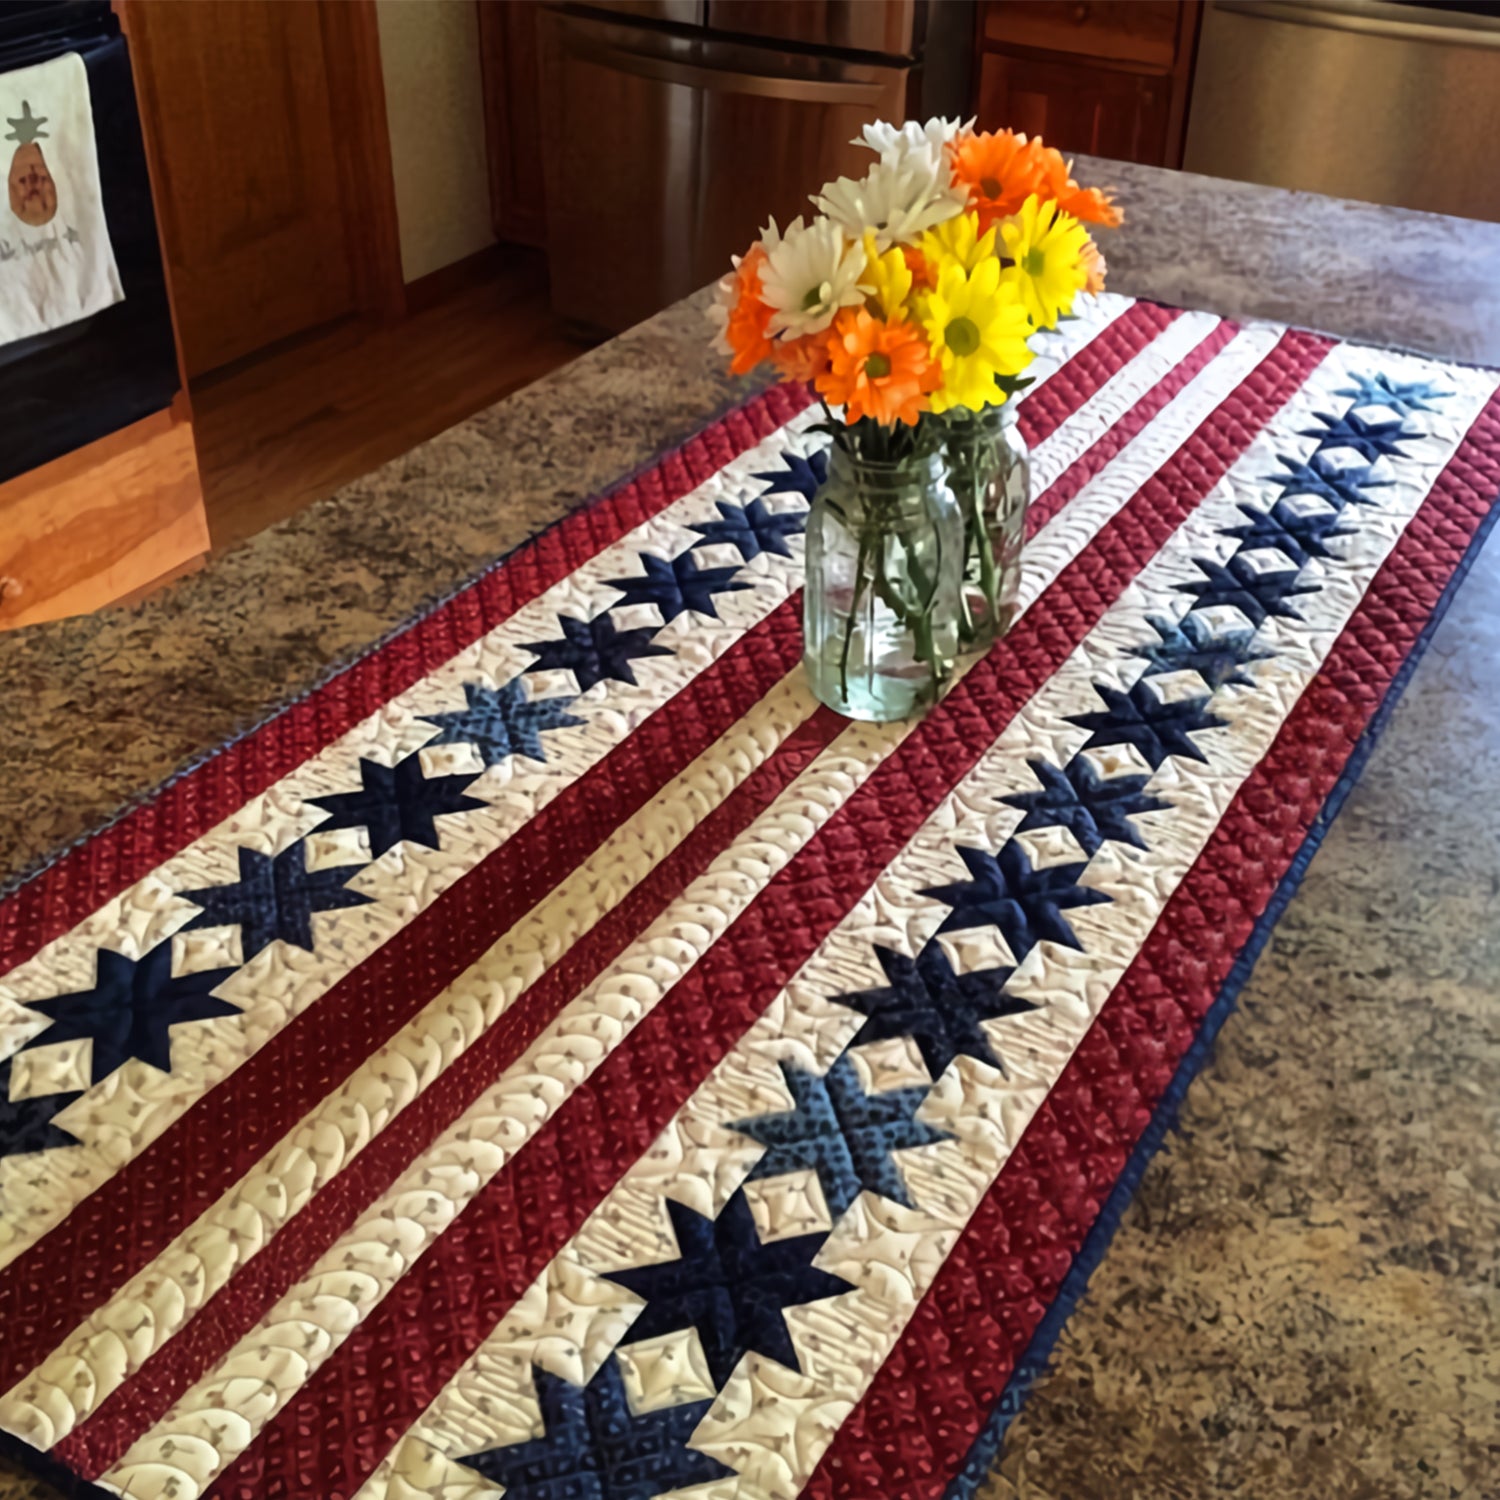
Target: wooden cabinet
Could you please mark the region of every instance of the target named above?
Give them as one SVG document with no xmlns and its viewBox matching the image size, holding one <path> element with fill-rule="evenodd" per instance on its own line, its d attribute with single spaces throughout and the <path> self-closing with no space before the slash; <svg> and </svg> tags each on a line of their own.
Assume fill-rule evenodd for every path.
<svg viewBox="0 0 1500 1500">
<path fill-rule="evenodd" d="M 1197 0 L 990 0 L 979 8 L 977 23 L 975 109 L 981 129 L 1011 128 L 1038 135 L 1066 153 L 1085 152 L 1111 158 L 1174 167 L 1181 166 L 1187 100 L 1201 7 Z"/>
<path fill-rule="evenodd" d="M 547 239 L 541 131 L 540 72 L 536 5 L 530 0 L 487 3 L 478 6 L 481 61 L 483 76 L 492 224 L 498 240 L 545 248 Z"/>
</svg>

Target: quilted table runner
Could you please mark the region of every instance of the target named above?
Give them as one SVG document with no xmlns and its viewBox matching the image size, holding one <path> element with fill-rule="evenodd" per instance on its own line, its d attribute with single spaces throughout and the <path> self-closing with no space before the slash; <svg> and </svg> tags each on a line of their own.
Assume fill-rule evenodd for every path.
<svg viewBox="0 0 1500 1500">
<path fill-rule="evenodd" d="M 75 1494 L 344 1500 L 964 1497 L 974 1489 L 1173 1106 L 1484 531 L 1500 484 L 1497 374 L 1106 295 L 1051 336 L 1018 416 L 1036 471 L 1019 623 L 920 721 L 853 725 L 813 702 L 800 675 L 801 530 L 825 460 L 805 393 L 772 389 L 539 538 L 318 689 L 187 772 L 8 893 L 0 919 L 0 1443 Z"/>
</svg>

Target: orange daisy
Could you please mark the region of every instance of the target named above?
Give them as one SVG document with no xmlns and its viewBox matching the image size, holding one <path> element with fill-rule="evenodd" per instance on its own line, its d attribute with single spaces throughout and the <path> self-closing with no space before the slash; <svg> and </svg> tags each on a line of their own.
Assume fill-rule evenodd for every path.
<svg viewBox="0 0 1500 1500">
<path fill-rule="evenodd" d="M 1038 140 L 1038 196 L 1045 201 L 1049 198 L 1057 202 L 1062 210 L 1081 220 L 1116 228 L 1123 220 L 1123 213 L 1103 189 L 1083 188 L 1071 176 L 1072 163 L 1065 161 L 1060 152 L 1053 148 L 1044 148 Z"/>
<path fill-rule="evenodd" d="M 772 310 L 761 299 L 761 268 L 767 259 L 765 249 L 758 243 L 750 248 L 734 269 L 734 301 L 728 312 L 723 334 L 732 352 L 731 369 L 734 374 L 747 374 L 763 361 L 773 356 L 775 347 L 766 332 Z"/>
<path fill-rule="evenodd" d="M 953 182 L 968 191 L 970 207 L 978 213 L 981 233 L 999 219 L 1015 214 L 1031 193 L 1041 194 L 1042 150 L 1040 141 L 1010 130 L 976 134 L 959 139 L 952 149 Z"/>
<path fill-rule="evenodd" d="M 841 311 L 827 337 L 830 367 L 817 376 L 815 386 L 828 403 L 845 407 L 845 421 L 851 424 L 867 416 L 887 426 L 897 421 L 913 425 L 927 408 L 926 395 L 940 383 L 942 373 L 932 359 L 922 330 L 907 322 L 881 323 L 862 308 Z"/>
<path fill-rule="evenodd" d="M 772 341 L 770 357 L 781 378 L 788 381 L 806 382 L 812 380 L 819 371 L 826 368 L 828 351 L 826 335 L 809 335 L 797 339 Z"/>
<path fill-rule="evenodd" d="M 1085 244 L 1080 254 L 1080 263 L 1086 275 L 1085 290 L 1091 293 L 1098 293 L 1104 290 L 1107 265 L 1105 258 L 1091 238 Z"/>
<path fill-rule="evenodd" d="M 935 287 L 937 278 L 934 269 L 928 262 L 920 249 L 912 246 L 900 246 L 901 250 L 912 278 L 914 290 L 930 290 Z"/>
</svg>

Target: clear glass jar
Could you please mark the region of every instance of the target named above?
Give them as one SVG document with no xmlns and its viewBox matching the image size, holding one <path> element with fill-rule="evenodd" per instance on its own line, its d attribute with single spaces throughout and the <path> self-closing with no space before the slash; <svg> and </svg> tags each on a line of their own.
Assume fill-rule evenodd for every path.
<svg viewBox="0 0 1500 1500">
<path fill-rule="evenodd" d="M 879 721 L 902 719 L 934 703 L 953 668 L 959 641 L 963 524 L 945 475 L 941 451 L 935 443 L 898 462 L 874 462 L 849 453 L 836 443 L 831 451 L 827 479 L 815 496 L 807 527 L 804 662 L 815 697 L 851 718 Z"/>
<path fill-rule="evenodd" d="M 962 640 L 965 648 L 985 649 L 1009 630 L 1017 612 L 1026 511 L 1030 493 L 1030 454 L 1016 423 L 1014 406 L 1008 403 L 974 412 L 955 410 L 944 419 L 947 474 L 964 522 L 965 563 L 962 596 Z"/>
</svg>

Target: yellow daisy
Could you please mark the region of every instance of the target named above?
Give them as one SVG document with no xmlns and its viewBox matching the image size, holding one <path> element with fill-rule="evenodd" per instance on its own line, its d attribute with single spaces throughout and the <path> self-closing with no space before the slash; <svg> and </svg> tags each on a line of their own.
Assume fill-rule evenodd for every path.
<svg viewBox="0 0 1500 1500">
<path fill-rule="evenodd" d="M 1000 224 L 1007 254 L 1014 264 L 1006 268 L 1003 279 L 1014 286 L 1035 328 L 1054 328 L 1060 315 L 1071 311 L 1076 294 L 1087 283 L 1088 273 L 1084 258 L 1090 237 L 1079 220 L 1060 210 L 1055 202 L 1041 203 L 1035 195 L 1029 196 L 1018 213 Z"/>
<path fill-rule="evenodd" d="M 967 212 L 956 215 L 923 234 L 920 244 L 923 257 L 937 269 L 955 263 L 971 273 L 981 261 L 995 256 L 995 230 L 993 226 L 983 234 L 979 235 L 979 219 L 975 212 Z"/>
<path fill-rule="evenodd" d="M 893 247 L 881 255 L 876 248 L 876 237 L 873 231 L 866 230 L 864 237 L 866 264 L 861 283 L 878 306 L 881 318 L 890 323 L 901 318 L 912 285 L 912 276 L 900 247 Z"/>
<path fill-rule="evenodd" d="M 1001 282 L 998 259 L 983 259 L 971 274 L 953 262 L 940 271 L 935 289 L 926 298 L 923 321 L 943 382 L 930 398 L 933 411 L 942 412 L 960 406 L 975 410 L 1004 401 L 1004 394 L 995 383 L 998 375 L 1018 375 L 1034 357 L 1025 340 L 1031 328 L 1015 287 Z"/>
</svg>

